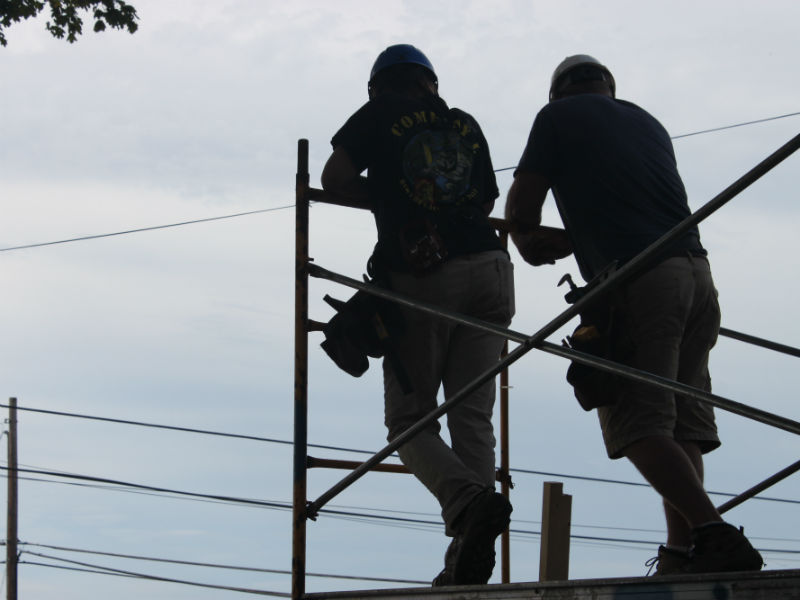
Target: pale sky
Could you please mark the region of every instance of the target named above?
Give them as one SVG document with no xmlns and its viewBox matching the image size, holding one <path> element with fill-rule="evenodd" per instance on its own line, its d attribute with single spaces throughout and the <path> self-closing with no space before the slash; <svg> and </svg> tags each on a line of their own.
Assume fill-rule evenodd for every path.
<svg viewBox="0 0 800 600">
<path fill-rule="evenodd" d="M 473 114 L 484 129 L 496 169 L 515 166 L 558 61 L 571 54 L 588 52 L 604 62 L 616 76 L 618 96 L 647 108 L 674 136 L 800 112 L 796 33 L 800 4 L 793 2 L 670 1 L 320 2 L 137 0 L 139 32 L 86 33 L 73 45 L 50 37 L 42 19 L 7 29 L 8 47 L 0 49 L 0 249 L 268 209 L 272 212 L 92 240 L 0 252 L 0 399 L 16 396 L 24 407 L 291 441 L 293 425 L 293 258 L 296 143 L 309 138 L 311 183 L 317 187 L 332 134 L 366 99 L 366 79 L 376 55 L 390 43 L 413 43 L 434 62 L 444 100 Z M 177 560 L 287 571 L 292 566 L 289 511 L 74 485 L 87 482 L 32 474 L 20 484 L 21 561 L 87 569 L 35 553 L 161 577 L 289 593 L 289 576 L 132 560 L 46 548 L 50 546 Z M 572 539 L 572 579 L 643 575 L 665 532 L 657 494 L 645 487 L 583 481 L 576 476 L 643 482 L 629 463 L 607 460 L 594 414 L 582 411 L 565 381 L 565 361 L 533 351 L 511 369 L 511 467 L 557 475 L 514 473 L 511 581 L 538 579 L 539 539 L 539 526 L 543 481 L 561 481 L 573 500 L 573 535 L 653 543 Z M 20 466 L 206 494 L 289 504 L 292 493 L 291 446 L 140 427 L 22 411 L 18 414 Z M 796 273 L 799 157 L 794 155 L 700 226 L 721 298 L 723 326 L 794 346 L 800 345 L 800 327 L 794 313 L 800 294 Z M 308 572 L 429 581 L 439 572 L 447 541 L 440 527 L 324 516 L 308 525 Z M 338 370 L 319 348 L 320 334 L 310 334 L 309 443 L 375 451 L 385 444 L 379 363 L 357 380 Z M 674 140 L 679 167 L 695 210 L 799 132 L 800 115 Z M 707 489 L 738 494 L 798 459 L 798 437 L 718 410 L 722 447 L 707 457 Z M 798 421 L 795 359 L 722 338 L 711 357 L 715 393 Z M 21 598 L 235 598 L 239 593 L 23 564 L 18 569 Z M 793 476 L 763 494 L 791 502 L 753 500 L 725 515 L 760 547 L 770 570 L 800 566 L 800 535 L 786 524 L 798 522 L 800 476 Z M 376 237 L 370 214 L 317 204 L 311 208 L 311 254 L 324 267 L 359 278 Z M 407 475 L 369 474 L 339 496 L 327 508 L 439 522 L 438 505 L 422 485 Z M 571 259 L 534 270 L 511 251 L 516 267 L 517 330 L 532 333 L 566 307 L 558 278 L 578 270 Z M 311 281 L 311 318 L 330 318 L 322 295 L 350 296 L 340 285 Z M 389 587 L 395 584 L 308 577 L 307 591 Z M 310 471 L 309 501 L 344 476 L 344 471 Z M 310 455 L 361 460 L 363 455 L 311 448 Z M 498 216 L 513 175 L 501 171 Z M 550 200 L 544 222 L 560 224 Z"/>
</svg>

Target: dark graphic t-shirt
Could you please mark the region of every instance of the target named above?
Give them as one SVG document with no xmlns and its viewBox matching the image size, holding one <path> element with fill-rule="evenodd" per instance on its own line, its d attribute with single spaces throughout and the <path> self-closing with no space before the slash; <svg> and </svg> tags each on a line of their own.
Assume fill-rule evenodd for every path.
<svg viewBox="0 0 800 600">
<path fill-rule="evenodd" d="M 493 201 L 499 194 L 486 141 L 476 121 L 466 112 L 449 108 L 441 98 L 432 95 L 421 99 L 409 99 L 395 94 L 384 94 L 366 104 L 351 117 L 332 139 L 333 147 L 343 146 L 359 170 L 368 169 L 368 191 L 378 230 L 377 255 L 393 270 L 408 270 L 400 240 L 406 230 L 421 223 L 429 223 L 441 238 L 449 256 L 499 249 L 501 245 L 496 233 L 489 224 L 483 205 Z"/>
<path fill-rule="evenodd" d="M 517 170 L 542 174 L 551 184 L 558 208 L 572 243 L 582 276 L 588 281 L 615 259 L 621 264 L 638 254 L 690 214 L 685 188 L 679 175 L 671 141 L 667 132 L 653 116 L 634 104 L 596 94 L 580 94 L 552 102 L 543 108 L 537 116 Z M 707 254 L 701 245 L 697 227 L 693 227 L 674 242 L 665 255 L 676 255 L 688 252 L 698 255 Z"/>
</svg>

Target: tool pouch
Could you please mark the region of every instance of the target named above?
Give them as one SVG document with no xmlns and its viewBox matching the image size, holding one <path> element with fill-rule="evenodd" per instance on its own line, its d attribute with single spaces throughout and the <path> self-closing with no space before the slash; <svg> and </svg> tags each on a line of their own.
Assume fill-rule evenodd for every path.
<svg viewBox="0 0 800 600">
<path fill-rule="evenodd" d="M 323 299 L 337 311 L 323 328 L 325 339 L 321 344 L 322 348 L 338 367 L 354 377 L 359 377 L 370 368 L 368 357 L 377 358 L 386 356 L 396 373 L 401 386 L 406 393 L 410 392 L 411 388 L 407 374 L 396 358 L 391 343 L 391 338 L 402 333 L 404 326 L 403 318 L 398 306 L 394 303 L 377 297 L 364 291 L 357 291 L 347 302 L 325 295 Z M 377 284 L 365 276 L 365 282 Z"/>
<path fill-rule="evenodd" d="M 617 360 L 615 326 L 615 294 L 611 292 L 590 303 L 580 315 L 580 323 L 571 335 L 562 341 L 563 345 L 575 350 L 609 360 Z M 614 374 L 573 361 L 568 368 L 565 378 L 573 387 L 576 398 L 583 409 L 587 411 L 603 406 L 609 406 L 616 402 L 619 378 Z M 616 268 L 614 264 L 585 286 L 580 288 L 573 285 L 572 289 L 565 297 L 568 303 L 574 303 L 608 276 Z"/>
<path fill-rule="evenodd" d="M 572 349 L 606 359 L 614 360 L 614 339 L 613 335 L 614 307 L 604 302 L 604 306 L 591 311 L 591 314 L 581 315 L 581 322 L 571 336 L 567 337 L 562 343 Z M 575 396 L 582 408 L 587 411 L 602 406 L 615 404 L 617 375 L 573 361 L 568 368 L 565 379 L 573 386 Z"/>
</svg>

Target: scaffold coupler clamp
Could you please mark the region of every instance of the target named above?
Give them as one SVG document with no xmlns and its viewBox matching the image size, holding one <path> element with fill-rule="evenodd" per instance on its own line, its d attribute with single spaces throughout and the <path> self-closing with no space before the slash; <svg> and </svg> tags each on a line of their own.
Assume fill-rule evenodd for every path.
<svg viewBox="0 0 800 600">
<path fill-rule="evenodd" d="M 318 511 L 315 507 L 313 502 L 307 500 L 305 510 L 305 517 L 309 520 L 316 521 L 318 515 Z"/>
</svg>

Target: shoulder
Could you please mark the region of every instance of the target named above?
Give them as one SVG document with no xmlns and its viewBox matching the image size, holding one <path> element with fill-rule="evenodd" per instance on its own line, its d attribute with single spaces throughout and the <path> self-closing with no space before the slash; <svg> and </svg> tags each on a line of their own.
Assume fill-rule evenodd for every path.
<svg viewBox="0 0 800 600">
<path fill-rule="evenodd" d="M 658 119 L 645 109 L 631 102 L 623 100 L 616 100 L 621 110 L 626 111 L 636 123 L 638 127 L 644 127 L 656 132 L 660 135 L 670 138 L 668 132 Z"/>
<path fill-rule="evenodd" d="M 581 113 L 612 109 L 617 105 L 626 104 L 626 102 L 600 94 L 592 93 L 586 93 L 584 94 L 577 94 L 553 101 L 544 106 L 540 112 L 541 113 L 557 115 L 577 113 Z"/>
<path fill-rule="evenodd" d="M 379 96 L 368 101 L 355 111 L 348 120 L 348 123 L 375 120 L 385 118 L 408 109 L 413 103 L 401 96 L 395 94 L 387 93 Z"/>
<path fill-rule="evenodd" d="M 477 119 L 469 113 L 459 108 L 448 108 L 447 116 L 452 126 L 466 136 L 472 134 L 483 137 L 483 133 Z"/>
<path fill-rule="evenodd" d="M 450 116 L 454 118 L 460 118 L 464 120 L 469 120 L 477 122 L 475 118 L 471 114 L 464 110 L 460 108 L 456 107 L 448 107 L 447 110 Z"/>
</svg>

